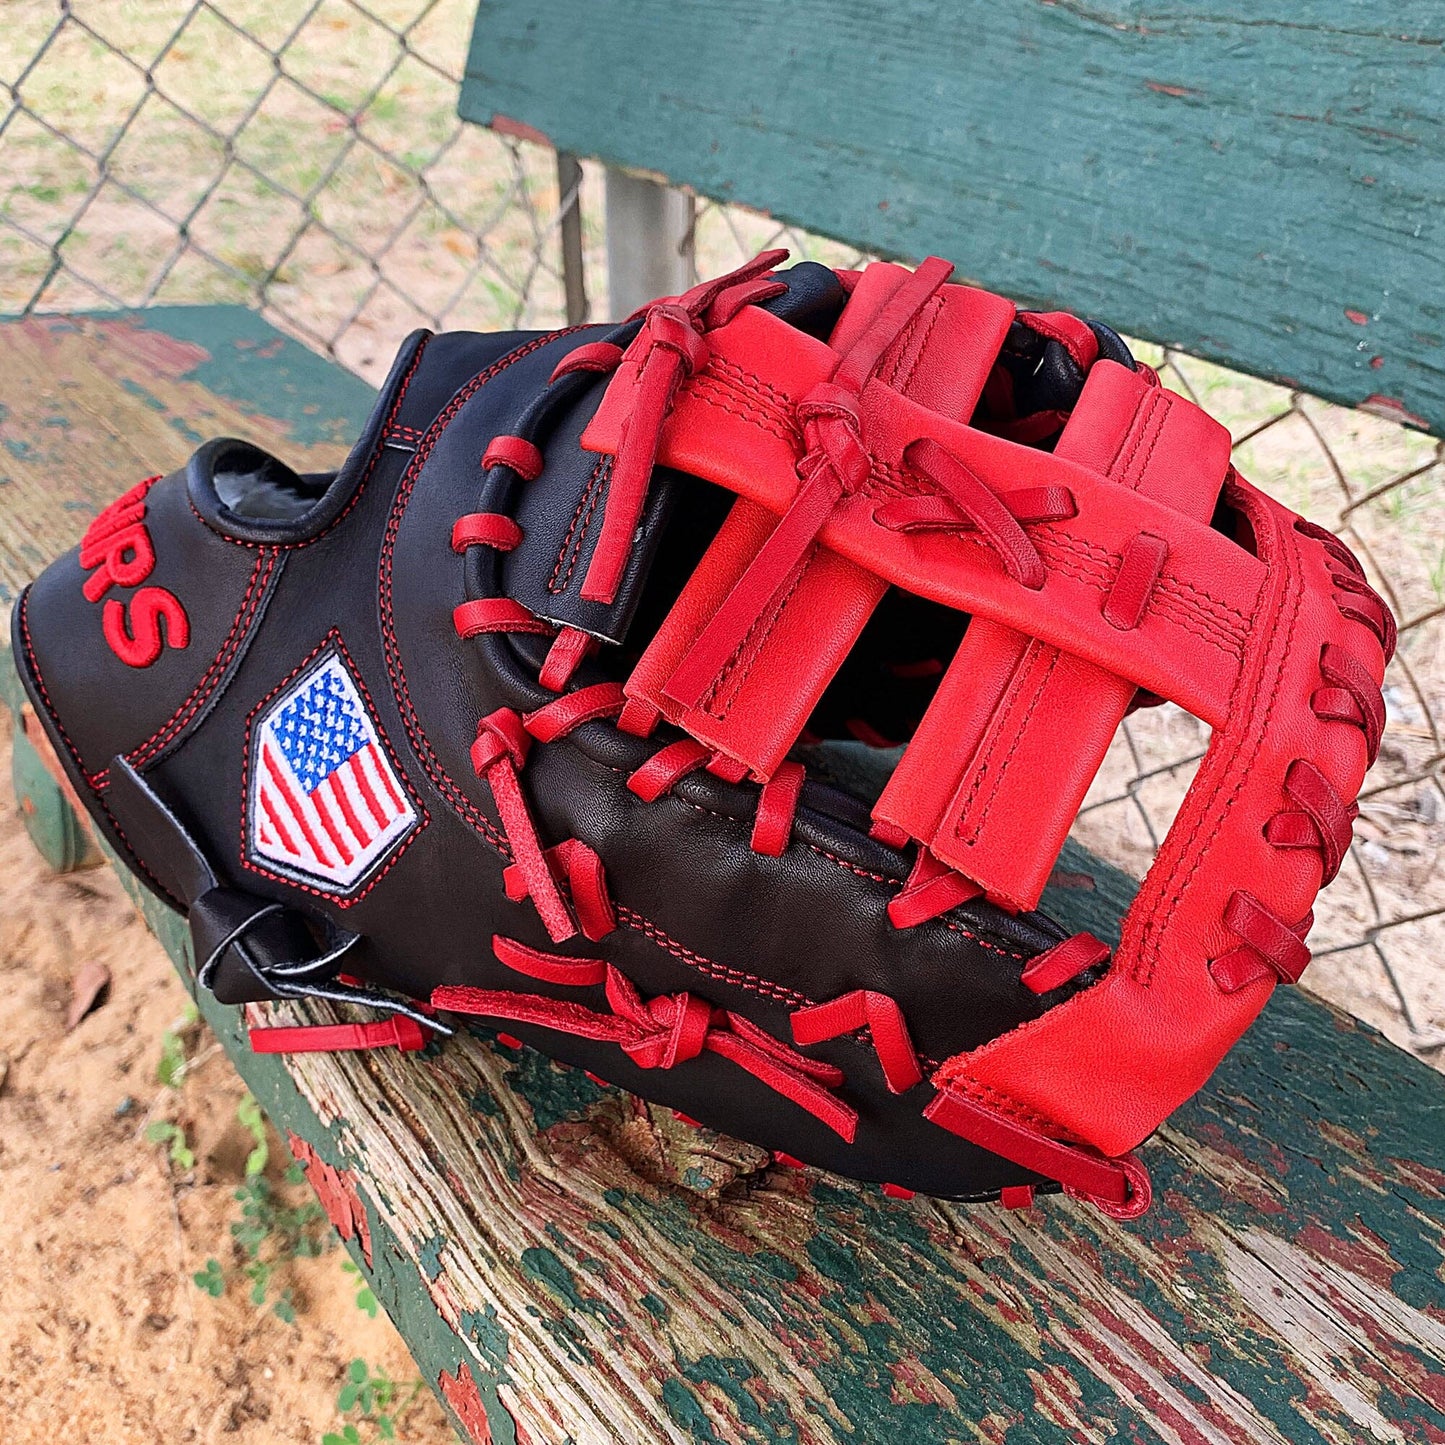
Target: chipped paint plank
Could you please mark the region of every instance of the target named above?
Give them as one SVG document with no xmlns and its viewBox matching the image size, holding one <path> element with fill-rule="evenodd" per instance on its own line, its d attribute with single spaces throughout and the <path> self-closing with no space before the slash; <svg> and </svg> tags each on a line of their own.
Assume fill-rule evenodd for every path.
<svg viewBox="0 0 1445 1445">
<path fill-rule="evenodd" d="M 458 112 L 477 123 L 521 122 L 565 151 L 644 171 L 882 255 L 950 257 L 965 275 L 1016 299 L 1100 317 L 1121 330 L 1438 432 L 1445 426 L 1445 316 L 1438 293 L 1445 246 L 1445 25 L 1431 0 L 1365 6 L 1357 0 L 1218 0 L 1148 6 L 1121 0 L 1003 0 L 997 4 L 856 0 L 719 0 L 680 7 L 671 0 L 600 6 L 587 0 L 492 0 L 479 6 Z"/>
</svg>

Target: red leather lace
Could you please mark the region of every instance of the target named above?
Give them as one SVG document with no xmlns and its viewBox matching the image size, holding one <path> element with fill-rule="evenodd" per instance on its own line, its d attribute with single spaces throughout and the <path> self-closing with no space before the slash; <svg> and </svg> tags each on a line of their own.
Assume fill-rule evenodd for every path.
<svg viewBox="0 0 1445 1445">
<path fill-rule="evenodd" d="M 546 859 L 517 774 L 524 765 L 532 740 L 524 728 L 521 717 L 513 710 L 503 708 L 480 720 L 477 737 L 470 752 L 475 773 L 488 783 L 518 874 L 552 940 L 561 941 L 574 936 L 578 930 Z"/>
<path fill-rule="evenodd" d="M 826 1002 L 795 1010 L 790 1019 L 795 1041 L 804 1046 L 820 1043 L 867 1027 L 890 1092 L 900 1094 L 921 1083 L 923 1075 L 901 1008 L 895 999 L 880 991 L 857 989 Z"/>
<path fill-rule="evenodd" d="M 1297 983 L 1311 957 L 1303 941 L 1313 921 L 1312 913 L 1293 923 L 1281 918 L 1246 890 L 1232 894 L 1222 920 L 1240 941 L 1239 946 L 1209 963 L 1210 974 L 1222 992 L 1231 993 L 1271 976 L 1279 982 Z M 1297 758 L 1288 767 L 1282 787 L 1297 809 L 1276 814 L 1266 825 L 1265 836 L 1272 845 L 1283 849 L 1311 848 L 1321 855 L 1321 887 L 1334 879 L 1347 853 L 1358 808 L 1353 802 L 1347 805 L 1338 790 L 1312 761 Z M 1370 763 L 1377 756 L 1385 722 L 1384 699 L 1365 666 L 1344 646 L 1330 642 L 1321 649 L 1320 670 L 1324 686 L 1313 693 L 1310 707 L 1321 720 L 1347 723 L 1363 731 Z M 1321 544 L 1329 559 L 1340 614 L 1369 628 L 1379 640 L 1388 663 L 1398 639 L 1393 614 L 1366 580 L 1359 561 L 1339 537 L 1314 524 L 1298 518 L 1294 529 Z"/>
<path fill-rule="evenodd" d="M 845 1082 L 842 1070 L 794 1052 L 745 1018 L 684 992 L 644 999 L 631 982 L 610 964 L 598 960 L 547 955 L 504 938 L 494 940 L 498 958 L 511 968 L 550 983 L 581 987 L 603 983 L 611 1013 L 602 1013 L 573 1002 L 507 991 L 451 986 L 435 989 L 431 1001 L 436 1008 L 501 1021 L 534 1025 L 575 1036 L 618 1044 L 639 1068 L 671 1069 L 709 1051 L 727 1059 L 778 1093 L 798 1104 L 849 1143 L 856 1135 L 857 1112 L 832 1092 Z"/>
<path fill-rule="evenodd" d="M 394 1046 L 403 1051 L 416 1051 L 426 1047 L 428 1031 L 415 1020 L 400 1015 L 387 1019 L 366 1023 L 343 1023 L 331 1025 L 252 1026 L 248 1031 L 252 1052 L 264 1054 L 351 1051 L 361 1051 Z"/>
<path fill-rule="evenodd" d="M 784 290 L 782 283 L 758 283 L 763 275 L 786 258 L 786 250 L 766 251 L 729 275 L 693 288 L 676 301 L 656 303 L 646 309 L 640 342 L 640 357 L 631 409 L 612 467 L 596 544 L 580 593 L 585 600 L 610 604 L 616 597 L 648 491 L 664 422 L 681 381 L 703 369 L 710 355 L 703 333 L 730 320 L 740 307 Z M 599 370 L 606 358 L 594 351 L 586 364 Z"/>
</svg>

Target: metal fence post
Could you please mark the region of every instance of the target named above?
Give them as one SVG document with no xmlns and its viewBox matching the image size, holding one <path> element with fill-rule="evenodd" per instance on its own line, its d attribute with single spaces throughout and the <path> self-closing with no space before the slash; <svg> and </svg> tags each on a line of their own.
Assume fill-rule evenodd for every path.
<svg viewBox="0 0 1445 1445">
<path fill-rule="evenodd" d="M 606 226 L 610 315 L 620 320 L 657 296 L 679 294 L 693 282 L 693 197 L 653 179 L 610 168 L 606 172 Z"/>
<path fill-rule="evenodd" d="M 583 176 L 581 165 L 575 155 L 559 150 L 557 160 L 559 203 L 559 225 L 567 325 L 582 325 L 589 319 L 590 303 L 587 297 L 583 246 L 580 192 Z"/>
</svg>

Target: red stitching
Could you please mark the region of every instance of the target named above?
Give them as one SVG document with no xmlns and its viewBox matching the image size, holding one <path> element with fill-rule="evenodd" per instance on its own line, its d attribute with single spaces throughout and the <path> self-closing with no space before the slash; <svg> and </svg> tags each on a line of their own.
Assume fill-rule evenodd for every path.
<svg viewBox="0 0 1445 1445">
<path fill-rule="evenodd" d="M 702 404 L 722 410 L 782 439 L 794 444 L 800 435 L 796 427 L 776 418 L 769 412 L 757 410 L 751 412 L 738 404 L 738 398 L 736 392 L 722 383 L 714 383 L 717 387 L 717 395 L 707 384 L 699 385 L 695 378 L 689 388 L 690 396 Z"/>
<path fill-rule="evenodd" d="M 1155 388 L 1148 392 L 1147 405 L 1142 414 L 1136 412 L 1136 425 L 1131 429 L 1133 433 L 1132 444 L 1118 471 L 1118 483 L 1137 490 L 1138 478 L 1147 467 L 1147 463 L 1155 448 L 1163 424 L 1153 430 L 1153 438 L 1144 459 L 1136 474 L 1133 469 L 1134 460 L 1145 437 L 1154 427 L 1155 416 L 1163 403 L 1163 393 Z"/>
<path fill-rule="evenodd" d="M 1169 923 L 1171 917 L 1214 844 L 1270 730 L 1271 719 L 1287 672 L 1288 646 L 1276 667 L 1269 700 L 1260 726 L 1251 729 L 1253 746 L 1248 760 L 1233 754 L 1234 784 L 1219 810 L 1218 819 L 1204 842 L 1196 848 L 1195 841 L 1224 790 L 1225 777 L 1213 786 L 1209 799 L 1202 802 L 1188 841 L 1181 849 L 1166 886 L 1172 891 L 1161 899 L 1161 908 L 1150 913 L 1144 921 L 1137 958 L 1131 969 L 1131 976 L 1144 987 L 1149 987 L 1157 967 L 1158 939 Z M 1272 622 L 1270 634 L 1261 651 L 1267 660 L 1285 621 L 1285 608 L 1278 608 Z M 1296 586 L 1289 612 L 1289 634 L 1293 633 L 1294 622 L 1303 600 L 1303 586 Z M 1275 536 L 1260 541 L 1279 547 L 1287 567 L 1289 558 L 1286 542 Z M 1196 856 L 1183 880 L 1179 880 L 1179 869 L 1192 850 Z M 1242 668 L 1235 689 L 1246 684 L 1246 674 Z M 1247 711 L 1234 713 L 1242 721 Z M 1292 569 L 1284 581 L 1294 580 Z M 1211 741 L 1211 753 L 1220 738 Z M 1267 568 L 1270 561 L 1261 557 Z"/>
<path fill-rule="evenodd" d="M 250 627 L 275 568 L 277 557 L 276 549 L 267 549 L 258 555 L 235 618 L 220 650 L 189 695 L 166 722 L 143 743 L 126 755 L 128 763 L 139 769 L 174 739 L 189 723 L 214 690 Z M 91 780 L 93 786 L 103 786 L 109 771 L 108 767 L 99 771 Z"/>
<path fill-rule="evenodd" d="M 791 420 L 795 401 L 788 393 L 774 386 L 759 375 L 713 352 L 701 375 L 737 389 L 761 408 L 773 410 L 783 419 Z"/>
<path fill-rule="evenodd" d="M 573 327 L 534 338 L 480 371 L 457 393 L 431 425 L 425 438 L 412 456 L 398 486 L 384 536 L 379 573 L 379 603 L 388 674 L 409 741 L 428 778 L 457 815 L 510 859 L 511 852 L 502 835 L 440 765 L 411 702 L 392 621 L 392 558 L 402 518 L 421 469 L 447 426 L 482 386 L 520 360 L 553 341 L 584 328 Z"/>
<path fill-rule="evenodd" d="M 97 796 L 97 802 L 104 813 L 121 844 L 139 872 L 144 874 L 164 896 L 172 901 L 180 911 L 184 912 L 187 906 L 185 902 L 177 897 L 149 868 L 130 843 L 126 835 L 103 798 Z"/>
<path fill-rule="evenodd" d="M 346 647 L 338 629 L 333 628 L 316 648 L 304 659 L 253 708 L 246 721 L 242 762 L 240 861 L 244 869 L 317 897 L 328 899 L 343 909 L 363 900 L 391 870 L 430 823 L 430 816 L 424 803 L 414 788 L 377 715 L 374 702 L 361 673 Z M 347 895 L 313 886 L 253 862 L 248 855 L 247 821 L 252 734 L 256 717 L 321 655 L 333 646 L 340 653 L 371 714 L 377 733 L 403 787 L 418 810 L 418 822 L 385 864 L 358 894 Z"/>
<path fill-rule="evenodd" d="M 921 361 L 933 332 L 946 306 L 942 294 L 931 299 L 923 313 L 912 322 L 903 334 L 904 345 L 900 350 L 898 360 L 892 369 L 892 377 L 888 383 L 893 389 L 905 393 Z M 927 325 L 909 364 L 906 375 L 899 378 L 898 373 L 908 349 L 908 342 L 923 323 L 926 315 Z"/>
<path fill-rule="evenodd" d="M 806 1006 L 814 1001 L 794 990 L 708 959 L 674 940 L 658 926 L 625 905 L 619 903 L 615 905 L 619 921 L 642 934 L 655 944 L 704 975 L 792 1006 Z"/>
<path fill-rule="evenodd" d="M 309 546 L 325 537 L 343 521 L 360 501 L 385 450 L 386 435 L 401 407 L 407 391 L 429 342 L 428 337 L 420 343 L 411 363 L 401 382 L 390 412 L 380 431 L 367 467 L 345 507 L 329 524 L 313 537 L 290 543 L 256 543 L 230 535 L 201 514 L 192 501 L 188 498 L 193 514 L 213 533 L 234 544 L 251 548 L 269 548 L 279 551 L 290 551 Z"/>
<path fill-rule="evenodd" d="M 811 559 L 811 554 L 803 559 L 787 589 L 781 593 L 771 611 L 757 619 L 720 670 L 708 690 L 700 700 L 697 707 L 723 722 L 746 682 L 770 636 L 800 586 Z M 718 698 L 725 687 L 729 690 L 729 697 L 725 702 Z M 730 676 L 736 669 L 738 676 Z"/>
<path fill-rule="evenodd" d="M 975 775 L 968 794 L 960 810 L 954 830 L 954 837 L 968 846 L 976 842 L 984 824 L 984 817 L 977 818 L 968 837 L 964 837 L 965 818 L 970 812 L 988 771 L 990 757 L 995 753 L 1011 714 L 1016 711 L 1022 692 L 1021 686 L 1014 686 L 1010 691 L 1009 705 Z M 1031 679 L 1033 694 L 1023 717 L 1016 727 L 1007 753 L 996 769 L 989 800 L 994 797 L 1041 700 L 1048 681 L 1063 654 L 1057 649 L 1051 648 L 1042 676 Z M 1029 672 L 1034 673 L 1039 654 L 1035 652 Z"/>
<path fill-rule="evenodd" d="M 613 457 L 604 455 L 598 459 L 578 504 L 558 554 L 557 562 L 548 581 L 548 590 L 555 595 L 565 592 L 574 573 L 586 540 L 596 508 L 610 474 Z M 559 584 L 558 577 L 570 548 L 573 554 L 566 571 Z M 574 534 L 576 538 L 575 549 L 573 545 Z M 579 521 L 582 528 L 578 533 Z"/>
</svg>

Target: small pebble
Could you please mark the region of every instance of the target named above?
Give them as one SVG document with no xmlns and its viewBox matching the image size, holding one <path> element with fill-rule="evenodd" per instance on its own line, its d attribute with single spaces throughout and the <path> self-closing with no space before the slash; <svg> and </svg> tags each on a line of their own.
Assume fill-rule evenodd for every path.
<svg viewBox="0 0 1445 1445">
<path fill-rule="evenodd" d="M 128 1116 L 134 1109 L 137 1102 L 131 1095 L 127 1094 L 117 1104 L 113 1112 L 115 1117 L 120 1118 Z"/>
</svg>

